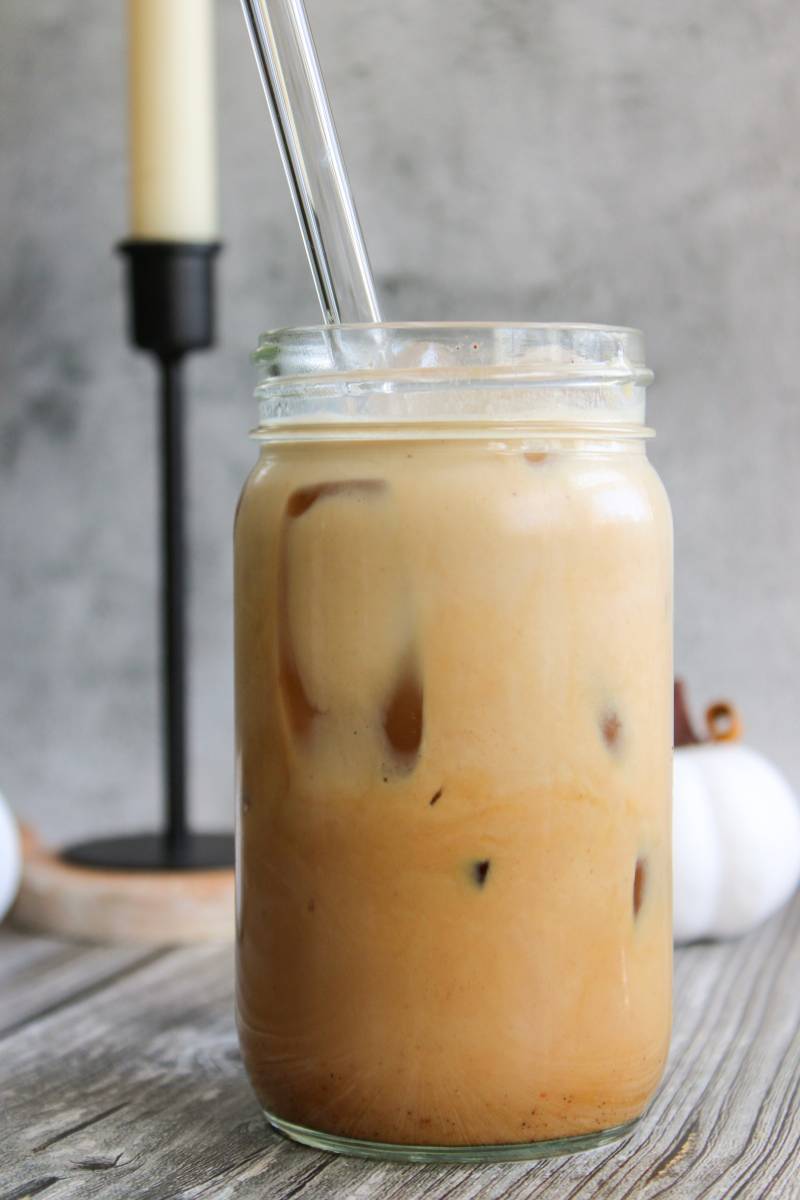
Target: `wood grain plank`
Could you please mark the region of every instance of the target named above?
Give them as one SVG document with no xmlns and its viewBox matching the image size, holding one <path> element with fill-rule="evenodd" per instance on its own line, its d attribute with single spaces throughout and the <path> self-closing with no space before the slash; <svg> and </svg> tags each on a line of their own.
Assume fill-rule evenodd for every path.
<svg viewBox="0 0 800 1200">
<path fill-rule="evenodd" d="M 2 1198 L 47 1177 L 46 1200 L 68 1197 L 121 1196 L 164 1200 L 218 1174 L 231 1163 L 246 1165 L 254 1155 L 267 1159 L 279 1142 L 263 1137 L 263 1126 L 240 1066 L 232 1016 L 230 949 L 204 947 L 173 952 L 114 982 L 78 1004 L 24 1027 L 4 1042 L 0 1110 L 4 1134 L 0 1139 Z M 284 1175 L 303 1174 L 300 1160 L 287 1164 Z"/>
<path fill-rule="evenodd" d="M 140 947 L 93 946 L 21 933 L 9 927 L 0 928 L 0 1038 L 38 1014 L 50 1010 L 138 963 L 147 961 L 149 954 Z"/>
<path fill-rule="evenodd" d="M 182 948 L 114 979 L 67 1007 L 21 1028 L 3 1043 L 0 1095 L 0 1156 L 13 1148 L 13 1160 L 0 1171 L 0 1200 L 36 1194 L 47 1200 L 272 1200 L 591 1200 L 658 1200 L 798 1200 L 800 1193 L 800 898 L 780 916 L 752 936 L 733 944 L 695 946 L 679 952 L 676 961 L 676 1012 L 672 1052 L 665 1082 L 638 1130 L 622 1144 L 567 1159 L 502 1166 L 408 1166 L 336 1158 L 291 1145 L 265 1128 L 242 1071 L 233 1027 L 231 951 L 212 947 Z"/>
</svg>

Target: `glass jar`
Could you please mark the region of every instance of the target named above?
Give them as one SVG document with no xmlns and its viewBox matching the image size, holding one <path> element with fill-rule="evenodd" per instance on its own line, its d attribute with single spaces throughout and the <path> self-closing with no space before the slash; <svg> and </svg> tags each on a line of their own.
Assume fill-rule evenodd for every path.
<svg viewBox="0 0 800 1200">
<path fill-rule="evenodd" d="M 646 456 L 644 343 L 636 330 L 595 326 L 453 324 L 291 329 L 263 337 L 259 347 L 260 455 L 242 493 L 235 528 L 236 694 L 238 740 L 238 1019 L 244 1062 L 269 1122 L 298 1141 L 334 1151 L 415 1160 L 528 1158 L 595 1146 L 628 1133 L 657 1087 L 667 1053 L 671 1018 L 671 521 L 665 492 Z"/>
</svg>

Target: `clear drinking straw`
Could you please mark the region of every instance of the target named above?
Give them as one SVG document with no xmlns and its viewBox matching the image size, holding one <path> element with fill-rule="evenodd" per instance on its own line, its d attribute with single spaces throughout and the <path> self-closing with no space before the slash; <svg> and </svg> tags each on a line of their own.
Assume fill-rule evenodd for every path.
<svg viewBox="0 0 800 1200">
<path fill-rule="evenodd" d="M 303 0 L 241 0 L 250 38 L 317 291 L 325 324 L 381 321 L 369 260 L 306 15 Z"/>
</svg>

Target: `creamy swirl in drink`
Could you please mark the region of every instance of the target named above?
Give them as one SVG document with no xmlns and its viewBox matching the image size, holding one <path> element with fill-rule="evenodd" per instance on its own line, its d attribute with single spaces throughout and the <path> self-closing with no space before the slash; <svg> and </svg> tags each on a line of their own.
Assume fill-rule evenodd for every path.
<svg viewBox="0 0 800 1200">
<path fill-rule="evenodd" d="M 524 1143 L 569 1137 L 625 1124 L 642 1112 L 660 1077 L 669 1044 L 671 983 L 670 804 L 671 768 L 671 528 L 667 498 L 637 439 L 565 428 L 459 431 L 457 424 L 418 438 L 392 429 L 379 438 L 266 444 L 242 494 L 236 524 L 236 698 L 239 754 L 238 1013 L 244 1061 L 264 1109 L 278 1119 L 327 1133 L 382 1143 L 450 1146 Z"/>
</svg>

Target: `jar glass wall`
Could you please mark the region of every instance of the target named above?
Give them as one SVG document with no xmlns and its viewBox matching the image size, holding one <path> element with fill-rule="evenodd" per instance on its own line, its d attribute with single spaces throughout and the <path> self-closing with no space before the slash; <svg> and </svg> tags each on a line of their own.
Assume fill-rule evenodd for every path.
<svg viewBox="0 0 800 1200">
<path fill-rule="evenodd" d="M 270 1122 L 299 1140 L 345 1152 L 416 1159 L 528 1157 L 583 1148 L 622 1135 L 643 1111 L 660 1078 L 668 1048 L 671 1007 L 670 795 L 671 791 L 671 527 L 667 497 L 644 451 L 644 389 L 648 379 L 636 331 L 584 326 L 371 326 L 290 331 L 262 339 L 260 455 L 241 496 L 235 531 L 238 781 L 238 1019 L 245 1066 Z"/>
</svg>

